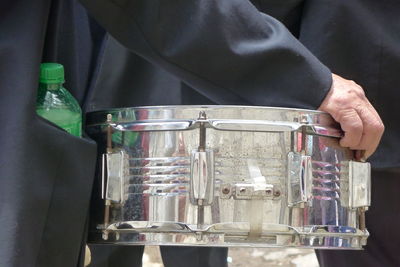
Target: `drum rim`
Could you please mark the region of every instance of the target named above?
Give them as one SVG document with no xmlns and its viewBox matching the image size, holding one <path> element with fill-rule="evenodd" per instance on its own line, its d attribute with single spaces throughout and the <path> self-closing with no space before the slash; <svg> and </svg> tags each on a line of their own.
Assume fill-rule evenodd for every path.
<svg viewBox="0 0 400 267">
<path fill-rule="evenodd" d="M 335 132 L 340 131 L 340 127 L 336 121 L 327 113 L 322 111 L 296 108 L 284 107 L 258 106 L 232 105 L 162 105 L 158 106 L 148 106 L 128 107 L 104 109 L 88 112 L 86 114 L 86 120 L 85 127 L 88 128 L 104 125 L 108 125 L 107 119 L 107 115 L 110 114 L 117 117 L 125 112 L 129 112 L 159 110 L 169 110 L 202 109 L 211 109 L 209 110 L 224 109 L 238 110 L 242 109 L 258 111 L 267 111 L 282 112 L 292 113 L 292 117 L 297 117 L 301 120 L 305 115 L 306 119 L 305 124 L 310 125 L 316 125 L 321 126 L 327 129 L 329 128 Z M 319 124 L 321 123 L 314 124 L 314 119 L 321 116 L 326 118 L 326 124 Z M 174 118 L 162 119 L 150 118 L 145 121 L 170 121 Z M 331 137 L 341 137 L 340 134 L 318 134 L 316 135 Z"/>
<path fill-rule="evenodd" d="M 157 106 L 142 106 L 101 109 L 93 111 L 86 112 L 85 116 L 86 120 L 86 127 L 89 127 L 93 125 L 106 124 L 106 113 L 112 113 L 121 112 L 135 110 L 133 111 L 146 110 L 179 109 L 187 109 L 191 108 L 196 109 L 202 108 L 207 109 L 219 109 L 223 108 L 240 109 L 267 110 L 271 110 L 289 112 L 298 112 L 314 116 L 319 115 L 325 115 L 333 119 L 328 113 L 322 111 L 314 110 L 285 107 L 258 106 L 235 105 L 161 105 Z"/>
<path fill-rule="evenodd" d="M 188 108 L 248 108 L 253 109 L 280 110 L 296 112 L 298 111 L 316 114 L 329 114 L 323 111 L 307 109 L 302 108 L 270 106 L 246 105 L 151 105 L 149 106 L 140 106 L 128 107 L 112 108 L 95 110 L 85 113 L 88 115 L 98 113 L 105 113 L 107 112 L 118 111 L 136 109 L 161 109 L 166 108 L 170 109 L 177 108 L 183 108 L 181 109 Z"/>
</svg>

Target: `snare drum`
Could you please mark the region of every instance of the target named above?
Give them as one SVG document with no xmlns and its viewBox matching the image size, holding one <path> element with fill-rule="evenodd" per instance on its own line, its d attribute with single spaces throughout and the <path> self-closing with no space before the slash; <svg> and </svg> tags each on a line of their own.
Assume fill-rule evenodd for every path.
<svg viewBox="0 0 400 267">
<path fill-rule="evenodd" d="M 98 144 L 99 157 L 98 172 L 92 200 L 89 242 L 131 245 L 176 245 L 273 247 L 280 246 L 349 249 L 359 249 L 366 244 L 368 233 L 365 227 L 365 212 L 370 204 L 370 164 L 353 161 L 353 151 L 339 146 L 339 139 L 342 133 L 336 122 L 326 113 L 308 110 L 280 108 L 236 106 L 161 106 L 117 109 L 93 112 L 87 115 L 87 132 Z"/>
</svg>

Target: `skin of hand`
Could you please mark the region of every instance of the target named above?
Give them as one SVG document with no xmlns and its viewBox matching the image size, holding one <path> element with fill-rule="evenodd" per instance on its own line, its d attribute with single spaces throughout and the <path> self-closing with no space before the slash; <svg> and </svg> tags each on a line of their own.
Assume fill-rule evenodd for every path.
<svg viewBox="0 0 400 267">
<path fill-rule="evenodd" d="M 357 160 L 365 161 L 370 156 L 374 153 L 379 143 L 384 131 L 384 125 L 380 117 L 377 112 L 368 100 L 364 92 L 363 88 L 353 81 L 345 79 L 332 73 L 333 84 L 330 90 L 318 110 L 327 112 L 340 124 L 344 134 L 340 141 L 341 147 L 348 147 L 353 150 L 356 150 L 355 156 Z"/>
</svg>

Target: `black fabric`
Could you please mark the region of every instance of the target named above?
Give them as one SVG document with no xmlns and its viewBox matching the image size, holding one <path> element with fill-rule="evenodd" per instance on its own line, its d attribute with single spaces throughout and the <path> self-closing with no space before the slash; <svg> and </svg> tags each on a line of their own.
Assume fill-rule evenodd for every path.
<svg viewBox="0 0 400 267">
<path fill-rule="evenodd" d="M 101 58 L 99 62 L 98 70 L 95 81 L 86 101 L 86 112 L 98 110 L 114 108 L 155 105 L 184 105 L 207 104 L 216 104 L 215 102 L 190 87 L 168 72 L 158 67 L 132 52 L 127 49 L 112 37 L 107 36 Z"/>
<path fill-rule="evenodd" d="M 65 86 L 78 101 L 82 106 L 85 102 L 85 99 L 98 63 L 99 56 L 105 36 L 105 30 L 89 17 L 85 9 L 76 1 L 70 1 L 52 0 L 51 7 L 46 27 L 46 32 L 42 60 L 44 62 L 59 62 L 64 64 L 66 81 Z"/>
<path fill-rule="evenodd" d="M 144 247 L 142 246 L 124 246 L 102 245 L 97 245 L 91 244 L 89 245 L 91 252 L 91 264 L 87 267 L 142 267 L 142 258 Z"/>
<path fill-rule="evenodd" d="M 331 86 L 331 72 L 323 65 L 296 40 L 280 22 L 258 11 L 250 2 L 240 0 L 170 1 L 166 2 L 154 0 L 116 1 L 107 0 L 95 1 L 82 1 L 89 11 L 100 24 L 121 43 L 153 64 L 169 72 L 209 99 L 218 104 L 266 105 L 294 107 L 317 108 Z"/>
<path fill-rule="evenodd" d="M 153 105 L 174 105 L 217 104 L 190 87 L 168 72 L 158 67 L 132 52 L 127 49 L 111 36 L 107 36 L 106 40 L 103 45 L 104 49 L 100 60 L 95 82 L 94 82 L 86 101 L 86 112 L 103 109 Z"/>
<path fill-rule="evenodd" d="M 189 266 L 194 267 L 227 267 L 227 265 L 228 248 L 195 247 L 171 246 L 160 246 L 160 250 L 164 267 L 185 267 Z M 102 245 L 89 244 L 91 252 L 92 260 L 89 267 L 138 267 L 142 266 L 142 262 L 143 246 L 124 246 Z"/>
<path fill-rule="evenodd" d="M 187 266 L 196 267 L 226 267 L 228 266 L 227 262 L 228 250 L 227 248 L 217 247 L 197 247 L 161 246 L 160 248 L 161 254 L 163 261 L 165 267 L 189 267 Z"/>
<path fill-rule="evenodd" d="M 283 23 L 290 31 L 297 39 L 299 36 L 302 16 L 303 8 L 305 0 L 287 0 L 283 1 L 275 0 L 254 0 L 252 1 L 260 11 L 273 17 L 277 19 Z"/>
<path fill-rule="evenodd" d="M 400 220 L 400 194 L 397 192 L 400 187 L 400 168 L 389 170 L 377 170 L 372 172 L 372 205 L 366 213 L 366 217 L 367 227 L 370 233 L 365 249 L 361 251 L 338 251 L 316 250 L 321 267 L 334 267 L 338 266 L 345 267 L 356 267 L 360 266 L 367 267 L 400 266 L 399 247 L 400 249 L 400 233 L 397 222 Z"/>
<path fill-rule="evenodd" d="M 0 267 L 17 266 L 50 266 L 67 267 L 76 266 L 80 253 L 94 172 L 96 149 L 94 142 L 84 138 L 73 137 L 54 125 L 43 120 L 36 115 L 35 108 L 39 67 L 44 46 L 50 49 L 54 45 L 47 40 L 55 40 L 63 36 L 63 42 L 79 40 L 80 46 L 70 47 L 69 51 L 82 59 L 88 54 L 80 54 L 80 48 L 85 45 L 89 46 L 84 24 L 78 30 L 72 21 L 79 21 L 78 17 L 83 17 L 87 13 L 82 7 L 78 7 L 74 1 L 64 2 L 62 10 L 55 10 L 58 2 L 43 0 L 31 1 L 15 0 L 0 2 L 0 122 L 2 126 L 0 133 Z M 81 66 L 73 59 L 68 63 L 61 60 L 64 49 L 54 51 L 47 59 L 56 58 L 65 65 L 68 72 L 67 81 L 83 81 L 80 90 L 84 88 L 87 80 L 85 72 L 75 69 L 75 73 L 82 73 L 79 79 L 69 70 Z M 53 24 L 56 13 L 69 19 L 62 24 L 64 34 L 45 38 L 48 23 L 56 30 L 57 26 Z M 55 42 L 54 46 L 59 46 L 60 42 Z"/>
<path fill-rule="evenodd" d="M 135 54 L 124 48 L 120 43 L 108 35 L 103 45 L 104 46 L 101 58 L 98 65 L 98 70 L 96 79 L 86 101 L 86 112 L 90 111 L 111 108 L 129 107 L 151 105 L 174 105 L 181 104 L 181 92 L 180 88 L 181 84 L 180 80 L 175 77 L 164 70 L 157 67 Z"/>
</svg>

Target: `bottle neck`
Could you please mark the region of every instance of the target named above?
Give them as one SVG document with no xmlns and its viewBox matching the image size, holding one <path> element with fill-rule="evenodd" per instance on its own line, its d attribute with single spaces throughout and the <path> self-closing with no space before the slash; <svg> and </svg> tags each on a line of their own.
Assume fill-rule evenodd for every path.
<svg viewBox="0 0 400 267">
<path fill-rule="evenodd" d="M 62 83 L 40 83 L 39 86 L 40 90 L 60 90 L 58 89 L 62 88 Z"/>
</svg>

